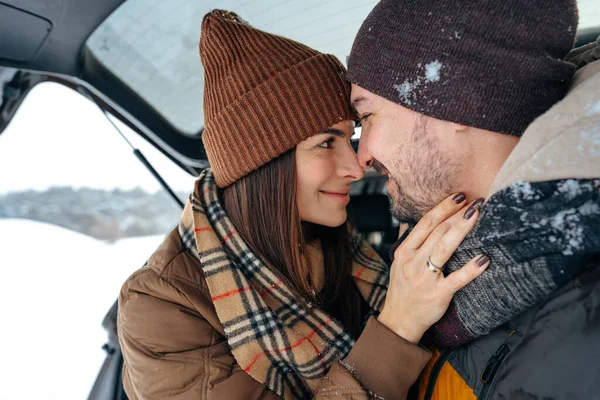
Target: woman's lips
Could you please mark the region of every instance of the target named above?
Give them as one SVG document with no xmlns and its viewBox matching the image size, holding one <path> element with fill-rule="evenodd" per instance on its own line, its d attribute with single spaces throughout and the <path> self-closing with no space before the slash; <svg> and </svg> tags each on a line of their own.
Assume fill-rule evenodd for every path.
<svg viewBox="0 0 600 400">
<path fill-rule="evenodd" d="M 332 192 L 322 191 L 320 192 L 339 202 L 345 204 L 347 204 L 350 200 L 349 192 Z"/>
</svg>

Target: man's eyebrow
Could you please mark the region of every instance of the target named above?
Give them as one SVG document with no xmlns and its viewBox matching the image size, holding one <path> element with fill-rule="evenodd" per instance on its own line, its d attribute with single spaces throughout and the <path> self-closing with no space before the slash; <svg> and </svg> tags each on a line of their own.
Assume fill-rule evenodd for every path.
<svg viewBox="0 0 600 400">
<path fill-rule="evenodd" d="M 334 128 L 330 128 L 332 127 L 328 128 L 322 133 L 327 133 L 332 134 L 339 137 L 343 137 L 347 134 L 341 130 Z"/>
<path fill-rule="evenodd" d="M 352 110 L 355 114 L 359 115 L 357 108 L 365 103 L 368 103 L 369 100 L 365 97 L 358 97 L 353 100 L 352 101 L 351 106 Z"/>
</svg>

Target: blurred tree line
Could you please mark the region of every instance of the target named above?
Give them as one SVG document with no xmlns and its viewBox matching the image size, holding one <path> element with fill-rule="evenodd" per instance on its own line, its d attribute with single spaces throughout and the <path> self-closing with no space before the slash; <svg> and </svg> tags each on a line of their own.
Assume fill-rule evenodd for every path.
<svg viewBox="0 0 600 400">
<path fill-rule="evenodd" d="M 56 225 L 103 240 L 112 241 L 126 237 L 134 237 L 161 234 L 165 234 L 177 225 L 181 211 L 180 207 L 164 192 L 149 193 L 141 189 L 126 190 L 116 189 L 107 191 L 98 189 L 63 187 L 54 187 L 44 191 L 36 191 L 32 190 L 8 193 L 0 196 L 0 218 L 13 218 L 28 219 Z M 185 203 L 188 193 L 176 193 Z"/>
</svg>

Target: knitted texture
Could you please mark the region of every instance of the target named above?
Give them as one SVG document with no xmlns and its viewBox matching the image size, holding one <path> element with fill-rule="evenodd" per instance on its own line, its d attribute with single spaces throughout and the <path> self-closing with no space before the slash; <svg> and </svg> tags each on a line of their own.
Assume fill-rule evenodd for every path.
<svg viewBox="0 0 600 400">
<path fill-rule="evenodd" d="M 294 41 L 253 28 L 233 12 L 215 10 L 205 16 L 202 23 L 200 43 L 200 54 L 205 73 L 204 100 L 205 125 L 202 140 L 218 186 L 224 187 L 296 146 L 300 142 L 343 120 L 353 119 L 349 106 L 350 86 L 344 79 L 345 68 L 334 56 L 321 53 Z"/>
<path fill-rule="evenodd" d="M 478 1 L 444 0 L 430 1 L 382 0 L 374 8 L 362 25 L 356 38 L 348 62 L 348 79 L 353 83 L 375 94 L 415 111 L 438 119 L 505 134 L 521 136 L 527 126 L 565 95 L 574 72 L 574 66 L 562 60 L 573 46 L 578 20 L 576 0 L 490 0 Z"/>
<path fill-rule="evenodd" d="M 478 254 L 485 252 L 490 255 L 492 262 L 488 271 L 456 294 L 446 315 L 430 329 L 438 345 L 455 347 L 486 334 L 540 302 L 546 301 L 554 291 L 564 285 L 586 267 L 593 256 L 598 254 L 600 247 L 600 179 L 569 179 L 544 182 L 519 182 L 493 195 L 483 208 L 480 221 L 446 265 L 446 272 L 455 271 Z"/>
<path fill-rule="evenodd" d="M 485 335 L 535 305 L 548 299 L 551 294 L 569 281 L 587 266 L 592 256 L 597 255 L 600 248 L 600 179 L 568 179 L 543 182 L 518 182 L 494 194 L 482 209 L 479 222 L 447 263 L 445 273 L 456 271 L 474 257 L 483 253 L 490 255 L 492 262 L 487 271 L 456 294 L 443 318 L 428 331 L 437 345 L 442 347 L 457 347 Z"/>
<path fill-rule="evenodd" d="M 312 397 L 334 362 L 344 357 L 355 343 L 350 335 L 345 332 L 340 322 L 318 309 L 309 314 L 301 307 L 291 291 L 265 263 L 249 249 L 227 216 L 219 200 L 213 173 L 208 168 L 200 176 L 184 210 L 179 229 L 185 247 L 200 261 L 217 315 L 224 329 L 229 346 L 237 362 L 243 370 L 284 398 L 307 399 Z M 351 232 L 351 250 L 353 255 L 352 274 L 357 288 L 369 306 L 366 317 L 377 314 L 383 305 L 389 279 L 389 270 L 387 266 L 356 230 Z"/>
</svg>

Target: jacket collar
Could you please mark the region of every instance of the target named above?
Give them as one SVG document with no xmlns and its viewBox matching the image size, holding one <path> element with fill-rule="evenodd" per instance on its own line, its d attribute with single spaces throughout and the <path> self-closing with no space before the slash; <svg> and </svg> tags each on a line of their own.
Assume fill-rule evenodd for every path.
<svg viewBox="0 0 600 400">
<path fill-rule="evenodd" d="M 517 145 L 497 175 L 488 197 L 497 192 L 519 181 L 530 182 L 539 182 L 563 179 L 592 179 L 600 176 L 600 60 L 589 64 L 577 71 L 570 90 L 565 98 L 533 122 L 525 132 Z"/>
</svg>

